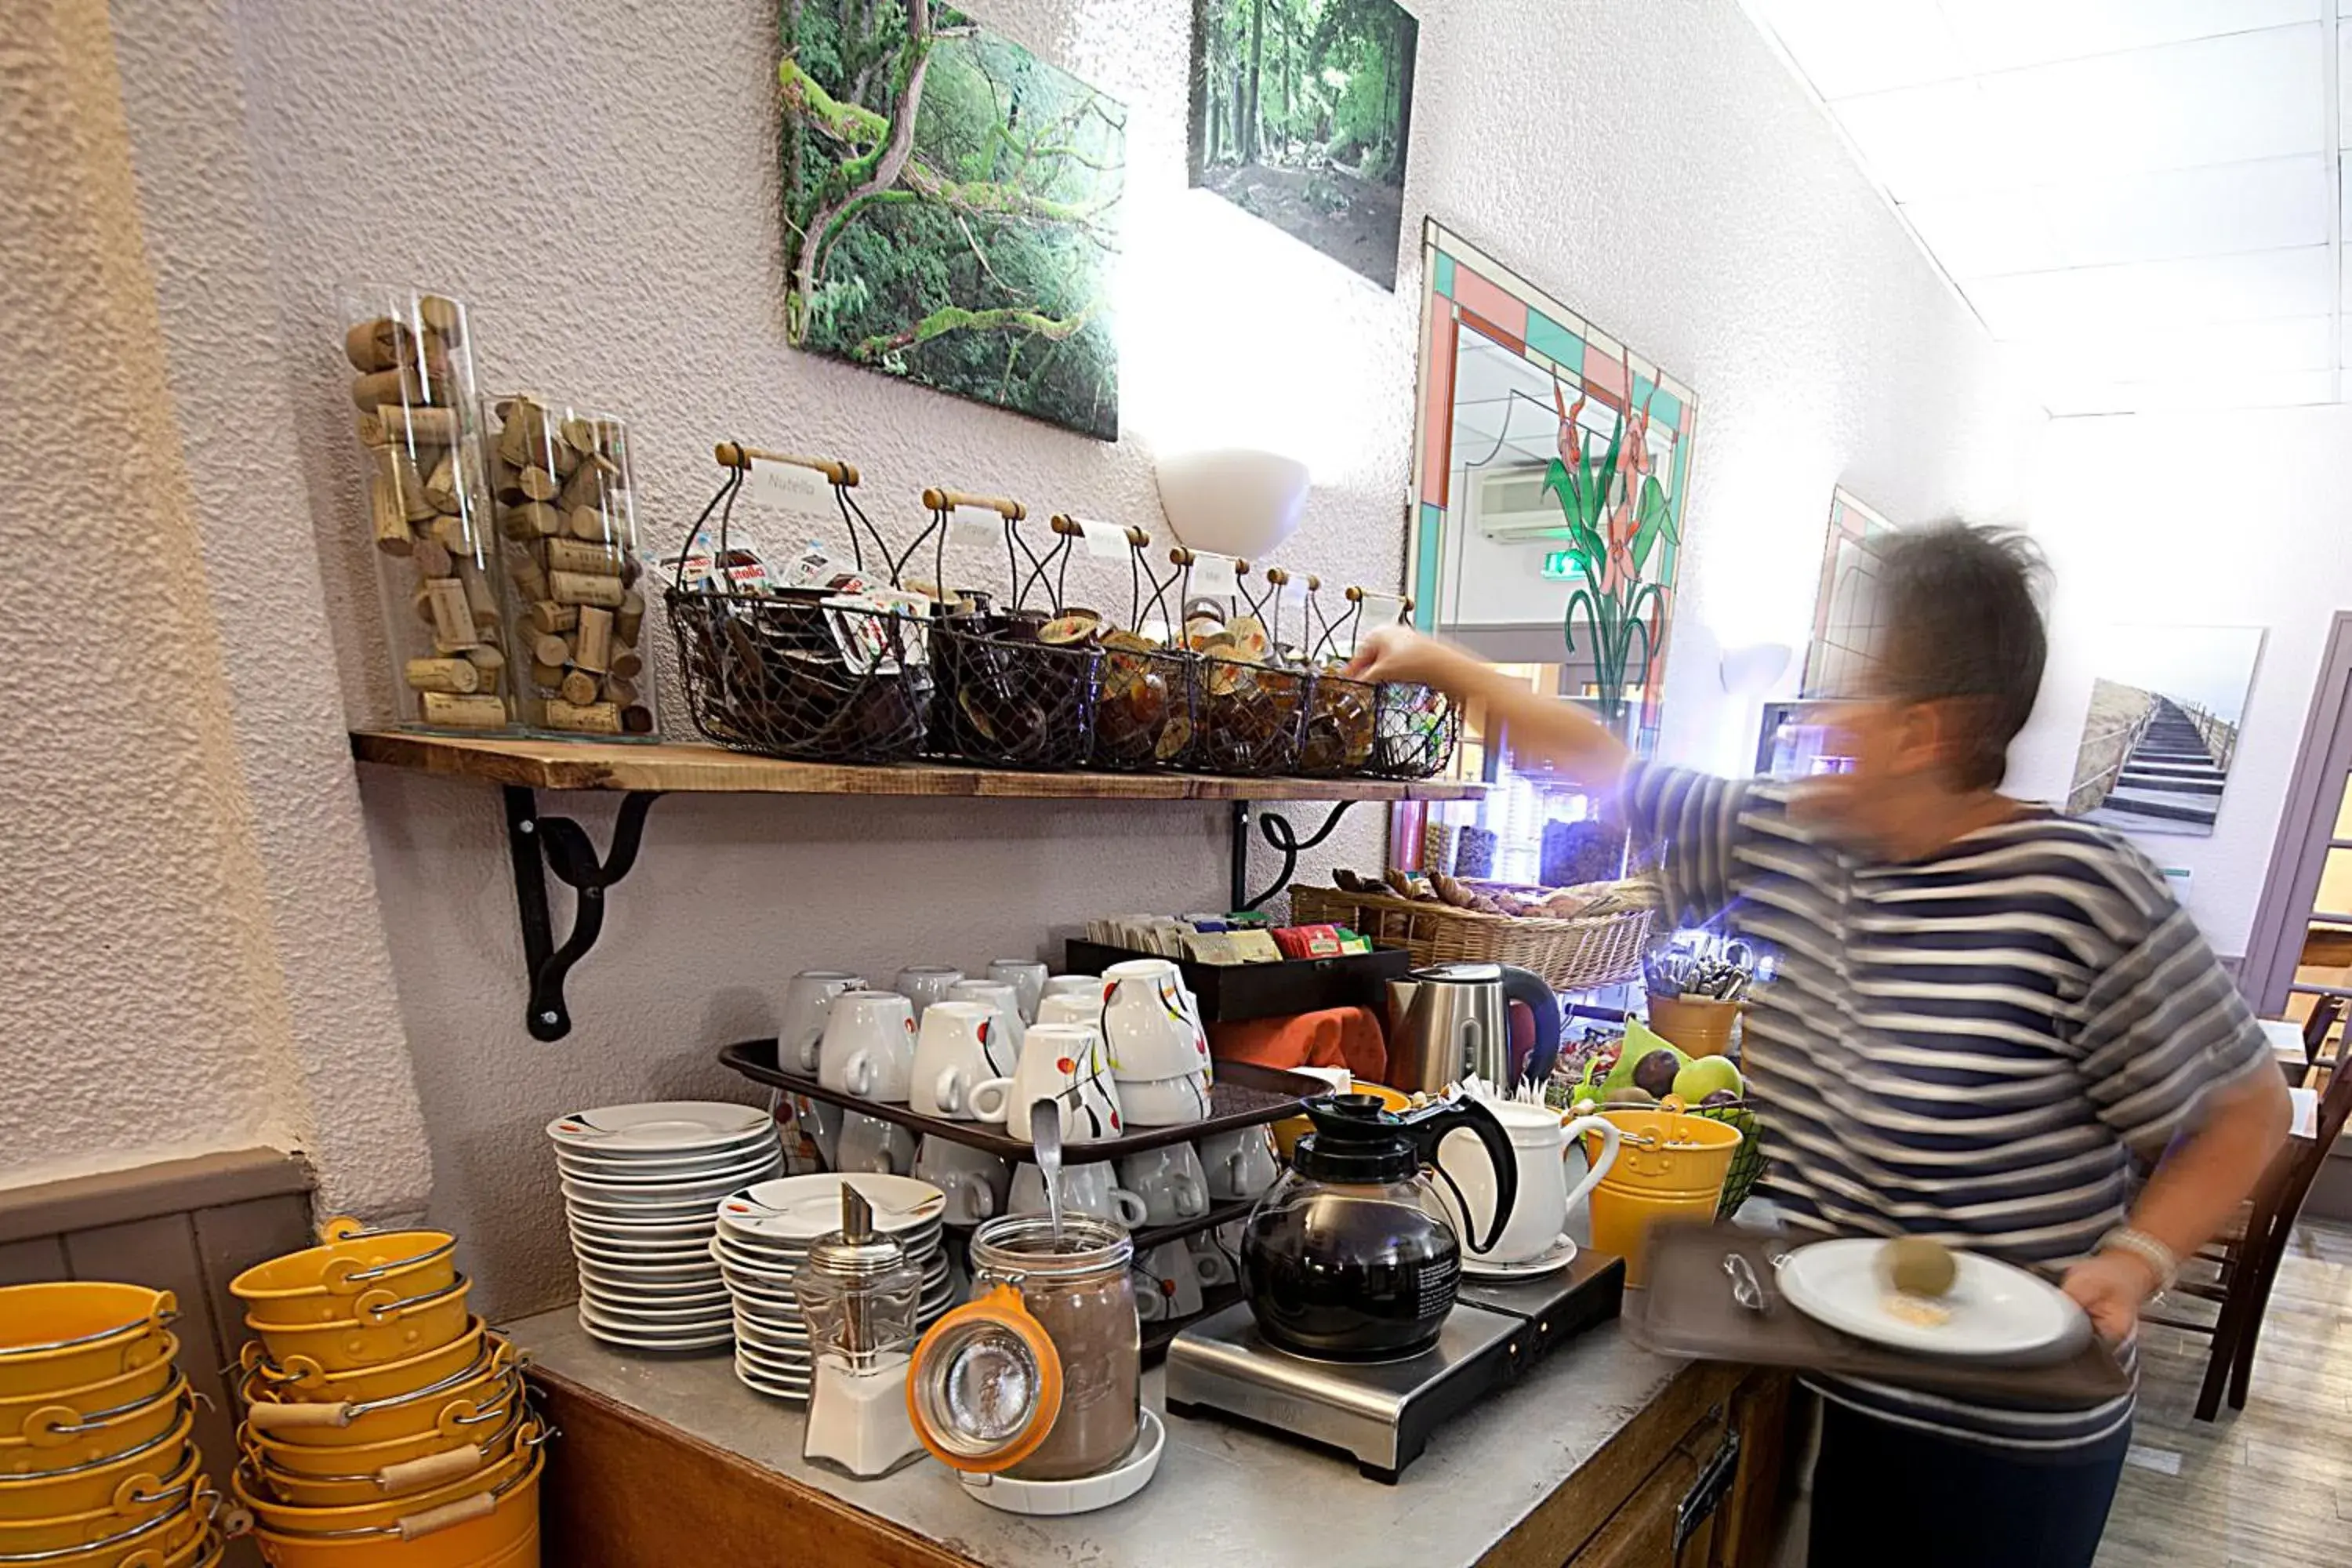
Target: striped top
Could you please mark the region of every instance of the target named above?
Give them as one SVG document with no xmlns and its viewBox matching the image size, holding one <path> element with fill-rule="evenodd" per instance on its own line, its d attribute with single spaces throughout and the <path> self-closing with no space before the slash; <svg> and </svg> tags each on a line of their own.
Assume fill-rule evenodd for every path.
<svg viewBox="0 0 2352 1568">
<path fill-rule="evenodd" d="M 1669 910 L 1687 925 L 1716 918 L 1778 960 L 1774 981 L 1754 992 L 1742 1047 L 1750 1092 L 1768 1128 L 1770 1163 L 1761 1187 L 1799 1233 L 1874 1236 L 1920 1234 L 2055 1276 L 2126 1216 L 2127 1150 L 2160 1151 L 2214 1088 L 2270 1067 L 2269 1052 L 2249 1010 L 2156 867 L 2110 832 L 2037 808 L 1962 837 L 1919 862 L 1886 866 L 1855 860 L 1789 818 L 1790 786 L 1638 765 L 1628 780 L 1625 806 L 1638 840 L 1659 847 Z M 2089 1410 L 2027 1413 L 1852 1381 L 1822 1381 L 1822 1392 L 1884 1417 L 2003 1447 L 2062 1449 L 2099 1441 L 2130 1418 L 2131 1395 Z"/>
</svg>

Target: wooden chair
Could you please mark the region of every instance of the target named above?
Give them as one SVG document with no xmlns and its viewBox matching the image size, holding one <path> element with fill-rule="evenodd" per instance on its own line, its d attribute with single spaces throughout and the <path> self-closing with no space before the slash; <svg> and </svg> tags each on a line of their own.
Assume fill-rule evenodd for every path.
<svg viewBox="0 0 2352 1568">
<path fill-rule="evenodd" d="M 2309 1125 L 2297 1130 L 2256 1194 L 2224 1236 L 2198 1257 L 2216 1266 L 2215 1279 L 2177 1281 L 2172 1292 L 2217 1302 L 2221 1312 L 2212 1324 L 2148 1313 L 2143 1320 L 2148 1323 L 2210 1336 L 2211 1346 L 2195 1411 L 2198 1420 L 2212 1421 L 2226 1390 L 2231 1409 L 2243 1409 L 2263 1315 L 2299 1210 L 2336 1139 L 2352 1117 L 2352 1072 L 2336 1071 L 2318 1101 Z M 2309 1091 L 2297 1091 L 2297 1098 L 2309 1104 Z"/>
<path fill-rule="evenodd" d="M 2345 1009 L 2346 998 L 2334 995 L 2326 995 L 2317 998 L 2312 1011 L 2304 1022 L 2303 1037 L 2306 1063 L 2305 1082 L 2310 1070 L 2336 1065 L 2332 1060 L 2322 1062 L 2327 1037 Z"/>
</svg>

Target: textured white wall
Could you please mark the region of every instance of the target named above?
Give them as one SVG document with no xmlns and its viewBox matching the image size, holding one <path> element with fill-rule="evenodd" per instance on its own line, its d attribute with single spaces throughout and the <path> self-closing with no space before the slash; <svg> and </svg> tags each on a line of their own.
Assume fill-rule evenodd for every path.
<svg viewBox="0 0 2352 1568">
<path fill-rule="evenodd" d="M 855 458 L 885 527 L 910 526 L 916 488 L 936 479 L 1013 491 L 1045 508 L 1156 522 L 1150 457 L 1162 445 L 1238 438 L 1297 451 L 1316 471 L 1307 520 L 1283 558 L 1343 582 L 1399 580 L 1417 325 L 1417 246 L 1392 296 L 1181 184 L 1186 0 L 1011 0 L 974 7 L 988 21 L 1129 104 L 1129 286 L 1121 303 L 1127 441 L 1109 447 L 786 350 L 775 212 L 773 6 L 742 2 L 696 14 L 625 0 L 356 7 L 187 0 L 233 22 L 243 112 L 179 128 L 194 162 L 237 153 L 250 171 L 250 213 L 180 211 L 173 226 L 257 225 L 308 515 L 276 506 L 250 518 L 259 549 L 302 550 L 315 538 L 344 697 L 356 716 L 387 706 L 333 321 L 335 280 L 358 276 L 428 281 L 468 300 L 486 385 L 537 384 L 635 418 L 642 522 L 674 539 L 709 491 L 709 440 L 733 434 Z M 1932 276 L 1731 0 L 1441 4 L 1425 4 L 1407 213 L 1433 212 L 1692 381 L 1706 406 L 1668 740 L 1680 755 L 1736 763 L 1753 718 L 1727 711 L 1706 650 L 1714 639 L 1802 638 L 1831 483 L 1843 479 L 1895 514 L 2008 508 L 2037 417 L 2003 396 L 1980 335 Z M 361 782 L 391 958 L 433 1153 L 434 1213 L 467 1234 L 488 1311 L 516 1312 L 567 1294 L 562 1237 L 539 1126 L 565 1110 L 606 1100 L 733 1089 L 710 1063 L 715 1046 L 766 1027 L 782 975 L 806 965 L 982 961 L 1038 946 L 1047 927 L 1106 909 L 1198 907 L 1223 900 L 1223 812 L 1210 809 L 675 798 L 656 805 L 644 861 L 614 897 L 605 942 L 574 976 L 575 1036 L 551 1047 L 527 1038 L 497 800 L 493 792 L 371 771 Z M 1378 821 L 1360 812 L 1332 849 L 1360 865 L 1379 855 Z M 168 58 L 125 47 L 131 97 L 167 83 Z M 612 803 L 566 800 L 599 837 Z"/>
<path fill-rule="evenodd" d="M 2011 791 L 2053 800 L 2067 792 L 2090 695 L 2100 629 L 2110 625 L 2257 626 L 2267 628 L 2232 771 L 2211 837 L 2136 834 L 2133 840 L 2160 864 L 2191 871 L 2189 907 L 2219 952 L 2244 953 L 2334 613 L 2352 606 L 2352 534 L 2343 521 L 2352 504 L 2352 408 L 2305 407 L 2230 414 L 2063 418 L 2051 422 L 2034 491 L 2032 531 L 2051 559 L 2053 653 L 2035 718 L 2012 752 Z"/>
</svg>

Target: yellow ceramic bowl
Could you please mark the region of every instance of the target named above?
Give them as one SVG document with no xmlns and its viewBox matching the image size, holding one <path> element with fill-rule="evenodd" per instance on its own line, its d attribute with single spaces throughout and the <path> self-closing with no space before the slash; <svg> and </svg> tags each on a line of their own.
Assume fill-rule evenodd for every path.
<svg viewBox="0 0 2352 1568">
<path fill-rule="evenodd" d="M 173 1363 L 180 1346 L 175 1336 L 164 1334 L 163 1354 L 155 1360 L 119 1374 L 74 1388 L 0 1398 L 0 1444 L 57 1426 L 61 1411 L 67 1422 L 75 1423 L 125 1411 L 147 1402 L 171 1385 L 178 1374 Z"/>
<path fill-rule="evenodd" d="M 1271 1125 L 1278 1152 L 1286 1163 L 1290 1160 L 1297 1140 L 1312 1130 L 1312 1122 L 1302 1115 L 1285 1119 Z M 1369 1094 L 1380 1099 L 1386 1109 L 1400 1111 L 1410 1109 L 1412 1102 L 1410 1096 L 1389 1087 L 1351 1078 L 1349 1093 Z"/>
<path fill-rule="evenodd" d="M 191 1459 L 187 1442 L 193 1427 L 193 1410 L 184 1409 L 177 1423 L 165 1433 L 120 1455 L 0 1478 L 0 1523 L 30 1521 L 100 1510 L 116 1510 L 159 1500 L 155 1495 L 164 1489 L 165 1478 L 175 1477 Z"/>
<path fill-rule="evenodd" d="M 538 1487 L 544 1461 L 533 1449 L 526 1464 L 486 1491 L 463 1495 L 467 1510 L 451 1509 L 450 1514 L 467 1513 L 445 1524 L 421 1520 L 423 1499 L 406 1499 L 392 1517 L 413 1521 L 406 1539 L 393 1521 L 370 1528 L 368 1533 L 325 1539 L 265 1521 L 255 1531 L 263 1553 L 274 1568 L 534 1568 L 538 1561 L 539 1511 Z M 321 1517 L 344 1510 L 299 1510 Z M 482 1504 L 469 1502 L 476 1495 L 488 1498 Z M 420 1534 L 419 1526 L 435 1525 Z"/>
<path fill-rule="evenodd" d="M 0 1399 L 84 1387 L 151 1364 L 166 1356 L 167 1325 L 177 1314 L 173 1293 L 135 1285 L 102 1282 L 51 1282 L 0 1288 Z"/>
<path fill-rule="evenodd" d="M 26 1418 L 26 1436 L 0 1441 L 0 1477 L 54 1470 L 74 1464 L 105 1459 L 142 1445 L 169 1431 L 179 1419 L 189 1396 L 188 1385 L 174 1369 L 172 1380 L 161 1393 L 125 1409 L 78 1419 L 63 1405 L 34 1410 Z"/>
<path fill-rule="evenodd" d="M 371 1472 L 482 1439 L 508 1424 L 523 1402 L 520 1369 L 509 1368 L 415 1404 L 355 1418 L 349 1426 L 322 1429 L 340 1439 L 360 1430 L 364 1437 L 382 1417 L 415 1415 L 406 1425 L 425 1422 L 417 1429 L 381 1439 L 328 1445 L 312 1441 L 322 1428 L 245 1428 L 246 1447 L 278 1470 L 303 1477 L 332 1477 Z"/>
<path fill-rule="evenodd" d="M 0 1563 L 107 1542 L 190 1510 L 191 1503 L 209 1484 L 199 1473 L 197 1453 L 183 1442 L 183 1458 L 173 1474 L 159 1479 L 161 1484 L 122 1487 L 122 1501 L 89 1510 L 31 1519 L 0 1519 Z"/>
<path fill-rule="evenodd" d="M 342 1404 L 354 1406 L 399 1398 L 433 1386 L 477 1364 L 485 1350 L 486 1331 L 478 1319 L 469 1321 L 466 1331 L 453 1341 L 400 1360 L 345 1372 L 326 1371 L 306 1355 L 287 1365 L 272 1362 L 259 1342 L 247 1342 L 240 1363 L 265 1391 L 259 1397 L 270 1402 Z"/>
<path fill-rule="evenodd" d="M 229 1283 L 230 1292 L 247 1304 L 247 1322 L 255 1326 L 326 1323 L 353 1317 L 352 1300 L 378 1286 L 391 1288 L 401 1299 L 438 1291 L 456 1284 L 455 1237 L 447 1232 L 426 1230 L 369 1231 L 351 1218 L 336 1218 L 321 1228 L 326 1240 L 320 1246 L 275 1258 L 247 1269 Z"/>
<path fill-rule="evenodd" d="M 257 1331 L 269 1359 L 286 1370 L 312 1365 L 328 1373 L 372 1369 L 416 1357 L 453 1343 L 464 1336 L 471 1321 L 466 1300 L 471 1282 L 463 1279 L 431 1292 L 403 1295 L 389 1286 L 374 1285 L 355 1297 L 342 1298 L 352 1315 L 328 1321 L 299 1324 L 268 1324 L 247 1317 L 247 1325 Z"/>
</svg>

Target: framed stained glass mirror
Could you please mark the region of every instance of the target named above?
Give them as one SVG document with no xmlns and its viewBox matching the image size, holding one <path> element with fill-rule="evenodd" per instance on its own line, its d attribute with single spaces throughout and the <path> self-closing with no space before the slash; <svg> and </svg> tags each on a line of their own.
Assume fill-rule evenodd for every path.
<svg viewBox="0 0 2352 1568">
<path fill-rule="evenodd" d="M 1697 397 L 1686 384 L 1432 219 L 1423 228 L 1423 303 L 1409 554 L 1415 623 L 1461 642 L 1493 661 L 1522 667 L 1538 689 L 1585 701 L 1645 754 L 1655 743 L 1697 416 Z M 1483 757 L 1486 738 L 1475 736 L 1471 754 L 1492 778 L 1497 758 Z"/>
</svg>

